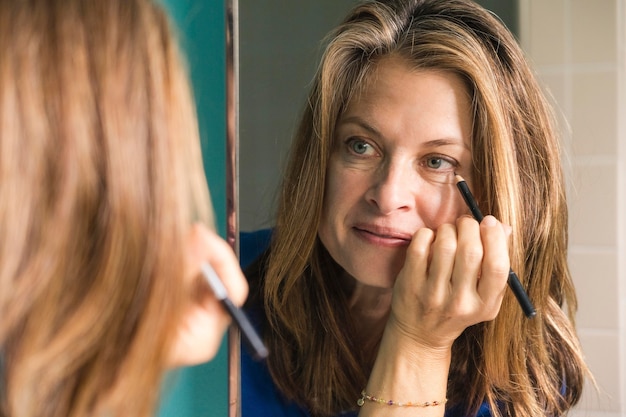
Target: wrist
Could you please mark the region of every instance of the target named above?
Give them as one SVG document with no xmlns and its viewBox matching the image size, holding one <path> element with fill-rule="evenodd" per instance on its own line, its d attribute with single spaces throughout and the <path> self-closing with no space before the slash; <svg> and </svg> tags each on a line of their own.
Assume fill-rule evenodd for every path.
<svg viewBox="0 0 626 417">
<path fill-rule="evenodd" d="M 361 401 L 366 408 L 381 407 L 387 404 L 388 408 L 397 408 L 408 409 L 404 411 L 396 410 L 394 414 L 405 412 L 410 413 L 409 409 L 423 406 L 423 413 L 438 415 L 439 411 L 430 409 L 438 408 L 442 410 L 446 400 L 447 382 L 451 358 L 451 348 L 439 348 L 418 343 L 412 338 L 388 325 L 385 330 L 374 366 Z M 370 396 L 378 400 L 384 399 L 386 404 L 366 398 Z M 413 407 L 405 407 L 410 402 Z M 404 406 L 395 407 L 398 403 Z M 394 403 L 389 407 L 389 402 Z"/>
<path fill-rule="evenodd" d="M 425 366 L 430 362 L 435 366 L 439 366 L 443 363 L 449 365 L 451 359 L 452 345 L 455 340 L 434 339 L 431 332 L 421 332 L 428 333 L 428 337 L 419 337 L 418 332 L 406 328 L 398 321 L 392 315 L 389 319 L 385 328 L 381 344 L 381 348 L 397 354 Z"/>
<path fill-rule="evenodd" d="M 447 382 L 447 376 L 451 361 L 451 346 L 434 346 L 422 343 L 407 335 L 403 332 L 399 332 L 392 326 L 387 326 L 384 332 L 378 352 L 375 364 L 384 365 L 385 370 L 390 373 L 405 378 L 419 378 L 426 376 L 433 378 L 440 376 L 442 381 Z"/>
</svg>

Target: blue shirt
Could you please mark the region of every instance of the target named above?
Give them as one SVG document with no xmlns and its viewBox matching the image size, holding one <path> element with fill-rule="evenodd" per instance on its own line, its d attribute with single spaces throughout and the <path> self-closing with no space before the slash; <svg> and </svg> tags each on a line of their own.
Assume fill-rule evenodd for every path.
<svg viewBox="0 0 626 417">
<path fill-rule="evenodd" d="M 249 355 L 244 346 L 242 346 L 241 358 L 241 401 L 242 417 L 310 417 L 309 412 L 296 404 L 285 399 L 275 386 L 265 363 L 256 361 Z M 481 407 L 476 417 L 492 417 L 488 406 L 485 402 Z M 445 417 L 470 417 L 457 410 L 451 409 L 446 411 Z M 348 412 L 339 414 L 334 417 L 356 417 L 359 412 Z"/>
</svg>

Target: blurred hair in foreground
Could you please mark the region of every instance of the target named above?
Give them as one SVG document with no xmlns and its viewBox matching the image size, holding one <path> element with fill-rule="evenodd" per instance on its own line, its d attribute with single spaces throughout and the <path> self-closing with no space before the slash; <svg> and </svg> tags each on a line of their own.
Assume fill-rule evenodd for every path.
<svg viewBox="0 0 626 417">
<path fill-rule="evenodd" d="M 0 383 L 3 391 L 1 416 L 74 416 L 101 415 L 114 410 L 116 415 L 151 416 L 169 347 L 181 314 L 183 299 L 183 241 L 194 219 L 212 224 L 208 191 L 203 173 L 195 111 L 186 73 L 164 12 L 149 0 L 0 0 L 0 280 L 0 359 L 4 360 Z"/>
</svg>

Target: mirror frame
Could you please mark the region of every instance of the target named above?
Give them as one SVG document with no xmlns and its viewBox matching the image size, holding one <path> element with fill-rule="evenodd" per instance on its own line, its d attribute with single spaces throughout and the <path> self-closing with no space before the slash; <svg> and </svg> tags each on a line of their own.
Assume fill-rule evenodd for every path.
<svg viewBox="0 0 626 417">
<path fill-rule="evenodd" d="M 226 107 L 226 196 L 226 239 L 240 259 L 239 242 L 239 130 L 239 64 L 238 5 L 238 0 L 225 0 L 226 20 Z M 241 417 L 241 404 L 240 399 L 241 383 L 240 362 L 241 358 L 240 349 L 241 336 L 237 327 L 230 325 L 227 337 L 228 359 L 228 417 Z"/>
</svg>

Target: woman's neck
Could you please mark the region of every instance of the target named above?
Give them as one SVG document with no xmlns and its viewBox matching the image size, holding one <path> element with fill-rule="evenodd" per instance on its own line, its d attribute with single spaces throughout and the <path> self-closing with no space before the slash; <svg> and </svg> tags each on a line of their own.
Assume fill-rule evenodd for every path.
<svg viewBox="0 0 626 417">
<path fill-rule="evenodd" d="M 365 358 L 374 358 L 390 312 L 392 296 L 392 289 L 369 286 L 360 283 L 353 278 L 345 274 L 344 279 L 346 283 L 347 295 L 347 305 L 354 327 L 357 345 L 361 348 Z"/>
<path fill-rule="evenodd" d="M 348 308 L 357 324 L 362 323 L 365 327 L 381 321 L 386 322 L 390 310 L 392 295 L 392 289 L 374 287 L 356 283 L 348 297 Z"/>
</svg>

